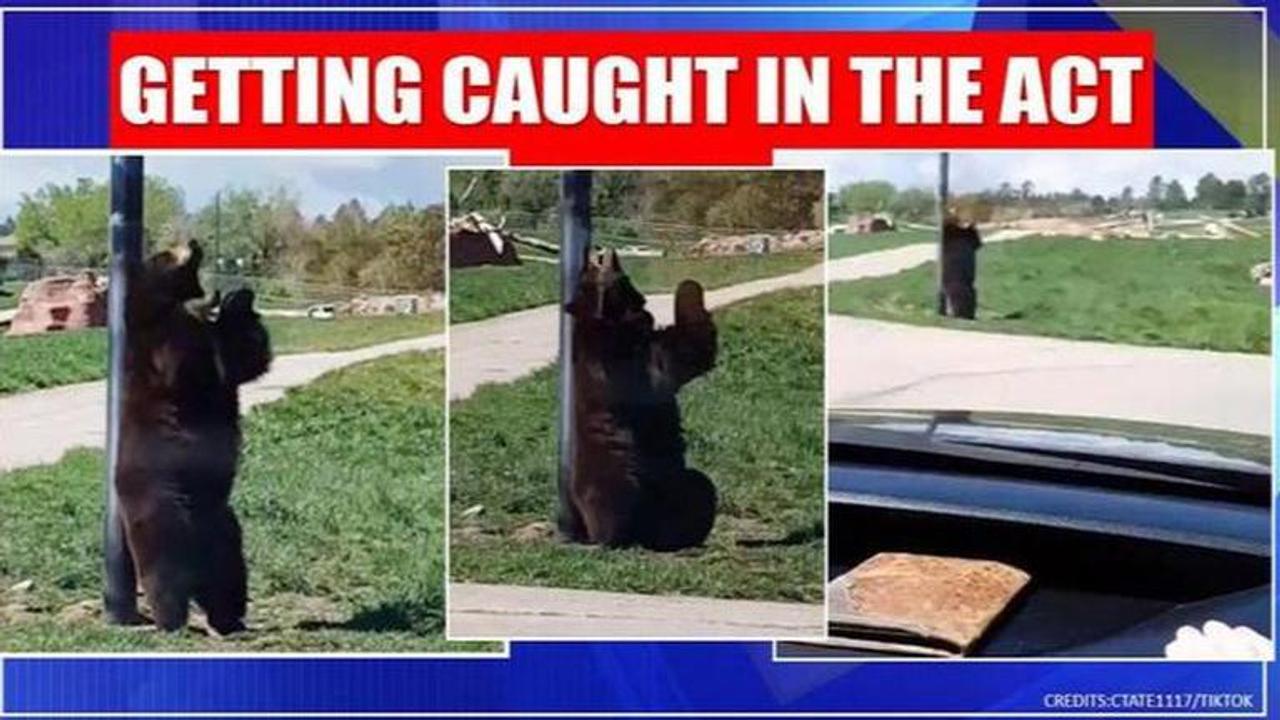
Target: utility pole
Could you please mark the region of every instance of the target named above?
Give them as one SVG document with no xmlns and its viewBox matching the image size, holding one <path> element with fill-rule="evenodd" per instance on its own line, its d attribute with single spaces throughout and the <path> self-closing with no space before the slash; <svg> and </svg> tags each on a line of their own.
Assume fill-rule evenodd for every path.
<svg viewBox="0 0 1280 720">
<path fill-rule="evenodd" d="M 558 436 L 559 458 L 558 487 L 562 520 L 570 506 L 569 487 L 575 448 L 573 386 L 573 320 L 564 309 L 572 300 L 577 288 L 584 258 L 591 248 L 591 198 L 592 172 L 580 171 L 566 171 L 561 175 L 560 206 L 562 236 L 559 252 L 561 311 L 560 318 L 559 355 L 560 365 L 559 394 L 560 406 Z"/>
<path fill-rule="evenodd" d="M 947 301 L 943 283 L 944 273 L 944 243 L 949 191 L 949 153 L 942 151 L 939 155 L 939 172 L 936 199 L 936 214 L 938 226 L 937 265 L 936 283 L 937 287 L 937 314 L 945 316 L 947 313 Z"/>
<path fill-rule="evenodd" d="M 220 248 L 221 234 L 221 206 L 220 201 L 221 195 L 221 191 L 215 192 L 214 205 L 214 221 L 215 225 L 214 232 L 214 259 L 213 268 L 214 276 L 213 289 L 217 290 L 221 288 L 220 282 L 219 282 L 222 269 Z"/>
<path fill-rule="evenodd" d="M 104 606 L 106 618 L 111 624 L 129 624 L 137 619 L 136 584 L 135 569 L 127 545 L 115 482 L 119 461 L 121 420 L 124 401 L 124 370 L 127 326 L 126 321 L 129 268 L 140 266 L 142 257 L 144 171 L 142 158 L 138 156 L 112 156 L 111 163 L 109 239 L 110 255 L 108 306 L 109 346 L 109 375 L 107 391 L 107 448 L 108 456 L 105 492 L 104 547 L 104 565 L 105 573 Z"/>
</svg>

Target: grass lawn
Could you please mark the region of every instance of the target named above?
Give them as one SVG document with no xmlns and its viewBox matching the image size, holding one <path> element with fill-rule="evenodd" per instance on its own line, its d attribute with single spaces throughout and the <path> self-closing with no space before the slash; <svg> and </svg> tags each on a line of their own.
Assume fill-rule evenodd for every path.
<svg viewBox="0 0 1280 720">
<path fill-rule="evenodd" d="M 831 312 L 912 324 L 1123 343 L 1258 353 L 1270 352 L 1269 293 L 1254 285 L 1249 276 L 1250 267 L 1270 258 L 1270 239 L 1202 240 L 1109 240 L 1100 242 L 1073 238 L 1030 238 L 987 246 L 980 251 L 978 277 L 979 311 L 977 321 L 942 319 L 935 314 L 935 265 L 931 263 L 891 276 L 836 284 L 830 290 Z"/>
<path fill-rule="evenodd" d="M 843 232 L 835 232 L 829 237 L 828 246 L 829 258 L 835 259 L 920 243 L 937 243 L 938 235 L 937 230 L 903 229 L 896 231 L 866 234 L 851 234 Z"/>
<path fill-rule="evenodd" d="M 100 379 L 106 375 L 107 339 L 105 328 L 94 328 L 78 331 L 11 338 L 0 337 L 0 395 L 27 392 L 32 390 Z M 425 315 L 376 317 L 344 317 L 328 321 L 274 317 L 265 319 L 276 354 L 345 350 L 442 332 L 444 314 L 437 312 Z"/>
<path fill-rule="evenodd" d="M 669 555 L 638 549 L 617 550 L 567 544 L 543 534 L 526 532 L 532 524 L 553 519 L 556 496 L 556 367 L 548 368 L 514 383 L 482 387 L 470 398 L 454 403 L 451 414 L 451 573 L 454 580 L 593 589 L 624 592 L 820 602 L 823 590 L 823 344 L 821 290 L 816 288 L 771 294 L 716 311 L 720 344 L 718 367 L 685 388 L 680 395 L 690 464 L 711 476 L 721 495 L 716 525 L 706 546 Z M 484 507 L 479 514 L 463 514 L 476 506 Z"/>
<path fill-rule="evenodd" d="M 9 281 L 0 282 L 0 290 L 5 291 L 0 294 L 0 310 L 16 309 L 23 287 L 24 289 L 26 282 L 13 280 Z"/>
<path fill-rule="evenodd" d="M 333 372 L 273 403 L 255 408 L 246 417 L 244 463 L 233 502 L 244 526 L 251 580 L 250 633 L 220 641 L 195 631 L 169 635 L 147 629 L 106 627 L 97 615 L 101 578 L 102 452 L 72 450 L 59 463 L 0 474 L 0 651 L 105 650 L 193 650 L 204 651 L 299 650 L 403 651 L 442 649 L 443 609 L 443 424 L 443 357 L 436 352 L 399 354 Z M 34 582 L 27 591 L 5 590 L 27 579 Z"/>
<path fill-rule="evenodd" d="M 539 262 L 526 262 L 519 266 L 487 266 L 450 270 L 450 321 L 456 323 L 473 321 L 522 309 L 559 302 L 559 265 Z M 623 258 L 623 267 L 639 289 L 647 293 L 671 293 L 683 279 L 695 278 L 709 289 L 799 271 L 821 262 L 821 257 L 815 253 L 789 253 L 773 255 L 702 258 Z"/>
</svg>

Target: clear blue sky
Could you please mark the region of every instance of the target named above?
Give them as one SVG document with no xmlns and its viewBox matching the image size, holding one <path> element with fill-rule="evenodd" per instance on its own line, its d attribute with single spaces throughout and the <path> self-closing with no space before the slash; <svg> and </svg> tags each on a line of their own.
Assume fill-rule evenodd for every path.
<svg viewBox="0 0 1280 720">
<path fill-rule="evenodd" d="M 1039 191 L 1070 191 L 1077 187 L 1091 194 L 1117 194 L 1128 184 L 1138 196 L 1144 195 L 1151 176 L 1159 174 L 1167 181 L 1177 178 L 1191 194 L 1197 181 L 1205 172 L 1212 172 L 1225 179 L 1240 178 L 1271 171 L 1269 152 L 1244 150 L 1204 151 L 1144 150 L 1138 151 L 971 151 L 951 153 L 951 186 L 957 193 L 997 188 L 1004 181 L 1016 186 L 1029 178 Z M 827 186 L 832 189 L 860 180 L 887 180 L 900 187 L 922 186 L 932 188 L 936 184 L 938 157 L 937 152 L 893 152 L 859 151 L 834 153 L 804 152 L 777 153 L 777 163 L 795 167 L 828 167 Z"/>
<path fill-rule="evenodd" d="M 164 177 L 184 191 L 188 211 L 207 204 L 217 191 L 228 186 L 270 190 L 284 185 L 298 197 L 303 212 L 309 216 L 330 213 L 337 205 L 354 197 L 374 213 L 384 205 L 408 202 L 420 205 L 444 202 L 445 194 L 445 168 L 450 165 L 487 165 L 500 163 L 500 156 L 431 157 L 391 157 L 379 155 L 349 155 L 317 157 L 267 155 L 226 157 L 198 156 L 157 156 L 146 159 L 147 173 Z M 109 170 L 106 156 L 56 156 L 0 156 L 0 219 L 16 212 L 21 196 L 51 182 L 69 184 L 84 176 L 105 180 Z"/>
</svg>

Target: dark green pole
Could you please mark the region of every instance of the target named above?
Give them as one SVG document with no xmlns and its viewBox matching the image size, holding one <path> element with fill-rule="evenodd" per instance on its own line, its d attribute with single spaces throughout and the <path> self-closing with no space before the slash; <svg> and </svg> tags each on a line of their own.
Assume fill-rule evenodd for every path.
<svg viewBox="0 0 1280 720">
<path fill-rule="evenodd" d="M 126 339 L 126 301 L 128 293 L 128 268 L 141 264 L 143 228 L 143 159 L 137 156 L 113 156 L 111 162 L 109 238 L 110 256 L 108 304 L 109 356 L 107 395 L 107 472 L 105 493 L 106 509 L 104 524 L 105 616 L 112 625 L 134 622 L 137 616 L 135 569 L 127 545 L 115 482 L 119 459 L 120 429 L 123 406 L 123 385 Z"/>
<path fill-rule="evenodd" d="M 559 253 L 561 311 L 560 320 L 559 354 L 560 366 L 559 389 L 560 406 L 558 436 L 559 454 L 558 486 L 562 513 L 569 505 L 569 486 L 575 443 L 574 428 L 573 379 L 573 320 L 564 309 L 573 298 L 582 268 L 582 262 L 591 245 L 591 220 L 590 207 L 592 176 L 591 171 L 568 171 L 561 174 L 560 205 L 562 235 Z"/>
<path fill-rule="evenodd" d="M 936 214 L 938 225 L 937 268 L 937 312 L 944 317 L 947 313 L 947 300 L 943 281 L 944 277 L 944 252 L 943 248 L 949 191 L 949 155 L 946 151 L 939 154 L 939 174 L 937 192 Z"/>
</svg>

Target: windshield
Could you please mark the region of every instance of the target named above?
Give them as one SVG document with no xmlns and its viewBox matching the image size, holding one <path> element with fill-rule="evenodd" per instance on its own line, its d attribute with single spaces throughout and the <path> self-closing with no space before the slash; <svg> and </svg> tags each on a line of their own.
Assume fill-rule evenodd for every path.
<svg viewBox="0 0 1280 720">
<path fill-rule="evenodd" d="M 1087 458 L 1099 461 L 1114 459 L 1261 475 L 1268 475 L 1270 464 L 1270 439 L 1263 436 L 1091 418 L 996 414 L 917 413 L 860 412 L 846 409 L 832 411 L 833 426 L 853 426 L 869 430 L 923 437 L 934 443 L 993 447 Z M 840 433 L 833 431 L 833 442 L 839 442 Z"/>
</svg>

